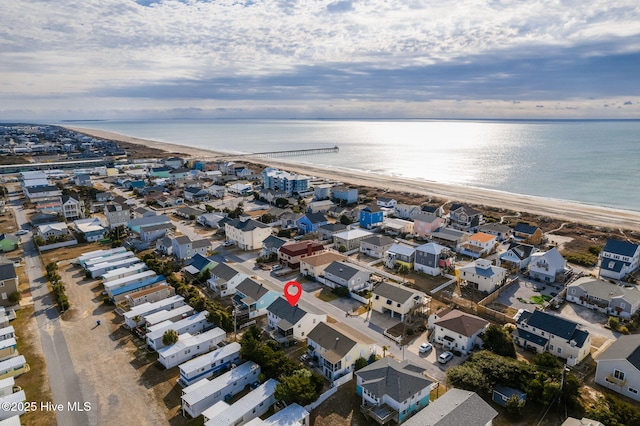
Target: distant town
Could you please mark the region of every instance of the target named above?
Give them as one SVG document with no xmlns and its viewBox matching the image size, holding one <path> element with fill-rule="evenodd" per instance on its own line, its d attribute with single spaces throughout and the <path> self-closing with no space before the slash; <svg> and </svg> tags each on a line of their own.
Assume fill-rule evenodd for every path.
<svg viewBox="0 0 640 426">
<path fill-rule="evenodd" d="M 601 228 L 459 202 L 416 197 L 288 171 L 237 159 L 205 160 L 88 136 L 55 125 L 0 124 L 0 249 L 0 424 L 57 424 L 288 425 L 640 425 L 639 236 L 637 232 Z M 282 294 L 290 280 L 301 284 L 302 296 L 293 307 Z"/>
</svg>

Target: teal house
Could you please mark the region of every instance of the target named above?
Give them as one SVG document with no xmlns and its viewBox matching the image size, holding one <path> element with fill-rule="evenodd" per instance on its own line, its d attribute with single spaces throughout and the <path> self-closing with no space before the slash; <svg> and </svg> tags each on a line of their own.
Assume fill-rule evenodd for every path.
<svg viewBox="0 0 640 426">
<path fill-rule="evenodd" d="M 151 168 L 150 172 L 149 173 L 150 177 L 159 178 L 168 178 L 170 177 L 170 173 L 173 169 L 167 166 L 163 166 L 161 167 Z"/>
<path fill-rule="evenodd" d="M 392 358 L 385 357 L 359 370 L 355 374 L 357 378 L 356 393 L 362 397 L 361 410 L 368 418 L 380 424 L 386 424 L 390 422 L 401 424 L 430 403 L 430 392 L 438 385 L 424 377 L 424 368 L 407 361 L 399 362 Z"/>
</svg>

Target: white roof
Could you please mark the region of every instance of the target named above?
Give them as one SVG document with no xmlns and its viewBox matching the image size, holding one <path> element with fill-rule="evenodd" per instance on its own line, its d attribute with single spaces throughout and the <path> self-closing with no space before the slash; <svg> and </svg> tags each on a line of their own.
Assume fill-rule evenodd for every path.
<svg viewBox="0 0 640 426">
<path fill-rule="evenodd" d="M 15 338 L 10 338 L 8 339 L 0 340 L 0 350 L 13 346 L 14 346 L 17 344 Z"/>
<path fill-rule="evenodd" d="M 268 379 L 267 381 L 246 395 L 222 412 L 212 417 L 206 415 L 207 411 L 203 412 L 203 417 L 211 419 L 204 424 L 207 426 L 226 426 L 235 424 L 236 420 L 240 418 L 254 408 L 261 402 L 266 400 L 272 396 L 275 392 L 276 386 L 280 383 L 276 380 L 272 379 Z"/>
<path fill-rule="evenodd" d="M 170 346 L 158 350 L 159 357 L 164 358 L 168 358 L 177 353 L 194 346 L 202 344 L 209 341 L 226 337 L 226 332 L 218 327 L 195 336 L 188 333 L 179 334 L 179 341 Z"/>
<path fill-rule="evenodd" d="M 21 426 L 20 419 L 20 415 L 16 415 L 3 420 L 0 420 L 0 426 Z"/>
<path fill-rule="evenodd" d="M 174 309 L 164 310 L 145 316 L 145 321 L 153 325 L 162 323 L 168 320 L 177 316 L 186 315 L 192 316 L 191 315 L 194 310 L 190 305 L 184 305 Z"/>
<path fill-rule="evenodd" d="M 122 259 L 128 258 L 135 257 L 134 253 L 130 251 L 125 251 L 123 252 L 111 253 L 108 255 L 89 259 L 85 261 L 85 268 L 89 268 L 96 265 L 107 262 L 112 263 L 117 260 Z"/>
<path fill-rule="evenodd" d="M 157 275 L 153 270 L 147 270 L 133 275 L 127 276 L 107 282 L 103 283 L 105 290 L 115 289 L 125 285 L 129 283 L 133 283 L 137 281 L 142 281 L 148 278 L 153 277 Z M 97 264 L 96 269 L 98 265 Z"/>
<path fill-rule="evenodd" d="M 532 254 L 531 259 L 531 264 L 535 265 L 540 258 L 544 258 L 549 265 L 551 267 L 557 270 L 563 269 L 566 264 L 565 260 L 558 250 L 556 248 L 552 248 L 546 252 L 539 252 Z"/>
<path fill-rule="evenodd" d="M 15 331 L 13 326 L 9 325 L 9 326 L 1 328 L 0 329 L 0 336 L 2 336 L 10 334 L 15 334 Z"/>
<path fill-rule="evenodd" d="M 130 272 L 140 271 L 140 272 L 144 271 L 148 269 L 147 265 L 143 261 L 138 263 L 109 271 L 102 275 L 103 281 L 107 282 L 113 279 L 117 279 L 120 275 L 129 273 Z"/>
<path fill-rule="evenodd" d="M 11 414 L 12 412 L 18 415 L 24 413 L 24 409 L 20 409 L 20 406 L 12 407 L 13 403 L 20 403 L 26 401 L 26 396 L 25 391 L 21 390 L 15 393 L 0 397 L 0 403 L 4 409 L 4 405 L 8 403 L 10 405 L 6 408 L 12 408 L 9 410 L 3 409 L 0 413 L 0 419 L 8 418 L 15 417 Z"/>
<path fill-rule="evenodd" d="M 413 247 L 401 244 L 394 244 L 386 251 L 388 252 L 395 253 L 406 256 L 410 256 L 414 254 L 416 249 Z"/>
<path fill-rule="evenodd" d="M 351 230 L 344 231 L 334 234 L 334 238 L 340 238 L 348 240 L 359 238 L 363 238 L 374 234 L 374 233 L 366 230 L 360 229 L 349 229 Z"/>
<path fill-rule="evenodd" d="M 140 305 L 136 306 L 129 311 L 124 313 L 124 318 L 130 319 L 138 315 L 142 315 L 154 309 L 162 308 L 170 305 L 177 302 L 184 301 L 183 297 L 179 295 L 175 295 L 153 303 L 147 302 Z"/>
<path fill-rule="evenodd" d="M 62 222 L 57 222 L 59 223 L 54 223 L 42 225 L 38 225 L 38 233 L 42 234 L 48 232 L 52 230 L 61 231 L 65 231 L 65 233 L 68 229 L 66 223 Z"/>
<path fill-rule="evenodd" d="M 4 371 L 5 370 L 14 368 L 26 364 L 26 360 L 24 356 L 22 355 L 18 355 L 20 356 L 13 357 L 3 361 L 0 361 L 0 371 Z"/>
<path fill-rule="evenodd" d="M 260 369 L 259 365 L 251 361 L 248 361 L 236 367 L 212 380 L 203 379 L 190 386 L 183 389 L 183 393 L 182 400 L 190 406 L 191 406 L 220 390 L 222 390 L 229 385 L 241 380 L 255 371 Z"/>
<path fill-rule="evenodd" d="M 122 253 L 128 250 L 124 247 L 118 247 L 113 249 L 103 250 L 97 250 L 84 254 L 80 256 L 76 259 L 78 262 L 87 261 L 90 259 L 107 256 L 117 253 Z"/>
<path fill-rule="evenodd" d="M 192 323 L 196 323 L 206 318 L 207 312 L 203 311 L 203 312 L 196 313 L 188 317 L 175 322 L 168 320 L 160 322 L 148 327 L 146 337 L 154 340 L 162 336 L 164 332 L 170 329 L 173 329 L 179 332 L 179 330 L 187 326 Z M 149 319 L 150 316 L 146 318 Z M 176 310 L 172 310 L 171 312 Z"/>
<path fill-rule="evenodd" d="M 298 404 L 293 403 L 263 421 L 256 423 L 264 426 L 290 426 L 302 424 L 301 421 L 311 414 L 303 407 Z"/>
<path fill-rule="evenodd" d="M 215 364 L 217 360 L 221 360 L 228 356 L 239 352 L 241 347 L 240 343 L 234 342 L 219 349 L 200 356 L 179 365 L 179 369 L 184 372 L 188 373 L 199 369 L 209 365 Z"/>
<path fill-rule="evenodd" d="M 87 219 L 82 219 L 74 221 L 74 224 L 79 231 L 83 233 L 88 233 L 88 232 L 104 230 L 104 227 L 101 222 L 98 218 L 91 218 Z"/>
<path fill-rule="evenodd" d="M 0 379 L 0 389 L 11 388 L 14 386 L 15 382 L 14 376 L 13 378 L 12 376 L 4 379 Z"/>
</svg>

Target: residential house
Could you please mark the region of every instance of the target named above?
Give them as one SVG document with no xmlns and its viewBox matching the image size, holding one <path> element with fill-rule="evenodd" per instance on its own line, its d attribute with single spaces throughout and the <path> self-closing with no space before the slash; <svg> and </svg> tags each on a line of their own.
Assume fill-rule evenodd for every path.
<svg viewBox="0 0 640 426">
<path fill-rule="evenodd" d="M 514 338 L 516 344 L 537 353 L 547 352 L 564 359 L 570 367 L 580 362 L 590 353 L 591 345 L 591 337 L 588 331 L 581 325 L 572 321 L 538 310 L 531 312 L 525 310 L 516 315 L 517 327 Z"/>
<path fill-rule="evenodd" d="M 595 382 L 609 389 L 639 402 L 640 402 L 640 335 L 635 335 L 621 336 L 595 359 L 597 364 L 595 378 Z"/>
<path fill-rule="evenodd" d="M 16 249 L 19 245 L 20 241 L 19 237 L 18 237 L 13 234 L 8 234 L 0 234 L 0 251 L 5 252 L 9 252 Z"/>
<path fill-rule="evenodd" d="M 107 233 L 107 229 L 103 226 L 99 218 L 95 217 L 92 218 L 76 220 L 74 222 L 74 226 L 78 232 L 82 235 L 86 242 L 91 242 L 98 241 L 104 239 Z"/>
<path fill-rule="evenodd" d="M 426 302 L 426 294 L 420 291 L 411 289 L 404 286 L 387 282 L 382 282 L 374 287 L 372 299 L 372 310 L 385 314 L 389 314 L 394 319 L 397 315 L 402 322 L 408 314 L 422 311 Z"/>
<path fill-rule="evenodd" d="M 330 324 L 321 322 L 307 335 L 308 353 L 311 358 L 317 357 L 319 366 L 324 376 L 333 381 L 353 371 L 355 367 L 355 363 L 358 358 L 368 359 L 371 355 L 377 353 L 377 346 L 373 339 L 343 324 L 338 323 Z"/>
<path fill-rule="evenodd" d="M 522 242 L 533 245 L 538 245 L 542 243 L 543 233 L 541 229 L 537 226 L 522 222 L 518 222 L 513 230 L 513 236 L 514 240 Z"/>
<path fill-rule="evenodd" d="M 236 291 L 233 300 L 236 310 L 237 316 L 248 316 L 248 318 L 253 318 L 267 314 L 267 308 L 279 297 L 281 292 L 278 292 L 267 289 L 263 284 L 255 281 L 250 278 L 246 278 L 236 286 Z"/>
<path fill-rule="evenodd" d="M 491 293 L 506 282 L 508 271 L 504 268 L 492 265 L 492 261 L 485 259 L 479 259 L 459 268 L 457 272 L 458 279 L 465 282 L 471 287 L 479 291 Z"/>
<path fill-rule="evenodd" d="M 359 221 L 360 227 L 367 229 L 375 228 L 379 226 L 383 223 L 384 219 L 384 212 L 377 206 L 365 206 L 360 212 L 359 217 Z"/>
<path fill-rule="evenodd" d="M 442 345 L 445 350 L 458 351 L 466 355 L 472 350 L 482 348 L 483 345 L 482 338 L 489 325 L 489 322 L 479 317 L 456 310 L 452 310 L 444 315 L 434 322 L 434 341 Z"/>
<path fill-rule="evenodd" d="M 156 216 L 157 214 L 155 211 L 146 207 L 138 207 L 131 211 L 132 218 L 139 218 L 152 216 Z"/>
<path fill-rule="evenodd" d="M 235 294 L 237 285 L 244 281 L 248 276 L 238 271 L 231 266 L 225 263 L 220 263 L 211 269 L 211 277 L 207 283 L 210 289 L 218 295 L 222 297 Z"/>
<path fill-rule="evenodd" d="M 324 283 L 331 288 L 336 288 L 339 286 L 347 287 L 351 291 L 358 291 L 370 287 L 370 281 L 371 272 L 354 265 L 350 265 L 345 262 L 334 261 L 326 267 L 324 271 Z"/>
<path fill-rule="evenodd" d="M 304 215 L 300 213 L 287 212 L 287 213 L 282 214 L 280 218 L 281 226 L 282 229 L 287 229 L 296 228 L 298 220 Z"/>
<path fill-rule="evenodd" d="M 421 206 L 421 211 L 425 213 L 431 213 L 441 217 L 443 216 L 443 209 L 441 205 L 437 205 L 425 204 Z"/>
<path fill-rule="evenodd" d="M 197 187 L 189 187 L 184 189 L 184 200 L 192 202 L 200 202 L 209 201 L 210 193 L 205 189 Z"/>
<path fill-rule="evenodd" d="M 163 310 L 171 310 L 186 305 L 186 303 L 183 297 L 179 295 L 175 295 L 152 303 L 147 302 L 136 306 L 123 314 L 125 323 L 126 326 L 131 329 L 144 324 L 146 316 Z"/>
<path fill-rule="evenodd" d="M 164 165 L 172 169 L 177 169 L 181 168 L 184 164 L 184 160 L 178 157 L 172 157 L 163 160 Z"/>
<path fill-rule="evenodd" d="M 186 206 L 176 209 L 175 214 L 176 215 L 185 219 L 197 218 L 205 213 L 203 210 L 195 208 L 189 206 Z"/>
<path fill-rule="evenodd" d="M 130 309 L 131 308 L 146 303 L 152 303 L 171 297 L 175 295 L 175 291 L 174 287 L 167 285 L 159 285 L 154 287 L 153 287 L 127 294 L 125 298 Z"/>
<path fill-rule="evenodd" d="M 479 258 L 491 254 L 497 245 L 497 237 L 493 235 L 480 232 L 477 232 L 469 237 L 469 240 L 461 247 L 460 253 L 475 258 Z"/>
<path fill-rule="evenodd" d="M 432 234 L 442 227 L 443 220 L 441 217 L 431 213 L 420 212 L 414 216 L 414 232 L 418 237 L 423 238 L 430 238 Z"/>
<path fill-rule="evenodd" d="M 183 167 L 179 167 L 179 168 L 174 169 L 169 172 L 169 181 L 174 184 L 187 180 L 189 177 L 191 170 L 187 168 Z"/>
<path fill-rule="evenodd" d="M 233 219 L 225 224 L 225 233 L 228 240 L 232 241 L 240 248 L 246 250 L 257 250 L 262 248 L 262 243 L 272 232 L 272 228 L 264 223 L 251 219 L 242 222 L 240 219 Z"/>
<path fill-rule="evenodd" d="M 140 240 L 144 242 L 153 242 L 160 238 L 166 236 L 168 232 L 172 231 L 174 228 L 173 224 L 169 223 L 161 223 L 157 224 L 146 225 L 140 226 L 139 230 Z"/>
<path fill-rule="evenodd" d="M 640 249 L 640 245 L 615 239 L 609 239 L 605 245 L 599 256 L 599 270 L 600 276 L 619 280 L 623 278 L 627 275 L 636 271 L 639 267 Z"/>
<path fill-rule="evenodd" d="M 211 250 L 211 240 L 205 239 L 191 240 L 188 236 L 182 235 L 184 236 L 179 236 L 172 239 L 172 253 L 180 260 L 190 259 L 192 257 L 196 254 L 206 255 Z"/>
<path fill-rule="evenodd" d="M 286 192 L 274 189 L 263 188 L 258 192 L 260 199 L 262 199 L 270 204 L 275 204 L 277 199 L 286 199 L 290 196 Z"/>
<path fill-rule="evenodd" d="M 318 227 L 319 239 L 322 240 L 332 240 L 335 234 L 347 230 L 348 226 L 340 223 L 327 223 L 329 224 L 322 225 Z"/>
<path fill-rule="evenodd" d="M 408 360 L 400 362 L 390 357 L 385 357 L 361 369 L 356 372 L 356 393 L 362 397 L 361 410 L 366 416 L 381 424 L 385 424 L 392 421 L 400 425 L 413 415 L 429 405 L 431 391 L 436 388 L 437 384 L 427 379 L 424 368 L 412 363 Z"/>
<path fill-rule="evenodd" d="M 45 213 L 39 213 L 31 216 L 29 223 L 34 227 L 45 224 L 51 223 L 55 223 L 59 221 L 59 218 L 57 214 Z"/>
<path fill-rule="evenodd" d="M 277 257 L 279 250 L 282 246 L 288 242 L 288 240 L 272 235 L 269 235 L 262 243 L 261 257 L 267 258 L 272 255 Z"/>
<path fill-rule="evenodd" d="M 171 255 L 172 253 L 172 240 L 170 237 L 166 236 L 156 240 L 156 251 L 157 251 L 161 254 L 167 255 Z"/>
<path fill-rule="evenodd" d="M 380 235 L 372 235 L 360 241 L 360 252 L 369 256 L 379 259 L 383 258 L 390 247 L 394 244 L 394 240 L 388 236 Z"/>
<path fill-rule="evenodd" d="M 387 197 L 377 197 L 376 203 L 379 207 L 383 208 L 394 209 L 397 204 L 397 202 L 395 199 Z"/>
<path fill-rule="evenodd" d="M 289 243 L 282 245 L 278 251 L 278 259 L 280 263 L 291 268 L 299 268 L 301 259 L 326 251 L 325 247 L 321 243 L 314 241 L 301 241 L 299 242 Z"/>
<path fill-rule="evenodd" d="M 240 183 L 236 183 L 231 185 L 227 188 L 227 192 L 234 195 L 239 196 L 246 196 L 253 192 L 253 186 L 250 184 Z"/>
<path fill-rule="evenodd" d="M 40 199 L 47 198 L 58 197 L 62 195 L 62 192 L 57 186 L 47 185 L 46 186 L 30 187 L 26 187 L 22 189 L 25 195 L 31 202 L 35 202 Z"/>
<path fill-rule="evenodd" d="M 635 285 L 626 287 L 617 285 L 603 280 L 593 278 L 589 276 L 585 276 L 578 279 L 567 286 L 566 300 L 601 312 L 611 316 L 618 316 L 627 320 L 636 313 L 640 307 L 640 292 Z"/>
<path fill-rule="evenodd" d="M 206 189 L 210 196 L 216 198 L 220 198 L 220 199 L 224 197 L 226 193 L 226 188 L 225 186 L 213 185 L 208 186 Z"/>
<path fill-rule="evenodd" d="M 131 180 L 133 181 L 128 181 L 122 186 L 128 190 L 135 191 L 133 190 L 138 190 L 138 191 L 146 187 L 146 182 L 143 180 Z"/>
<path fill-rule="evenodd" d="M 155 199 L 158 205 L 162 208 L 167 208 L 175 206 L 183 205 L 184 203 L 184 199 L 179 197 L 167 196 L 163 195 Z"/>
<path fill-rule="evenodd" d="M 179 339 L 175 344 L 158 349 L 158 361 L 167 369 L 174 367 L 196 356 L 209 352 L 214 349 L 218 348 L 218 344 L 224 341 L 226 337 L 226 332 L 217 327 L 216 328 L 194 335 L 187 333 L 180 334 Z"/>
<path fill-rule="evenodd" d="M 358 190 L 354 188 L 350 188 L 345 186 L 334 186 L 331 190 L 331 194 L 332 198 L 336 203 L 341 204 L 354 204 L 358 202 Z"/>
<path fill-rule="evenodd" d="M 414 234 L 414 222 L 402 219 L 394 218 L 389 218 L 385 217 L 383 224 L 380 227 L 390 235 L 407 234 Z"/>
<path fill-rule="evenodd" d="M 62 212 L 66 220 L 72 220 L 81 219 L 85 217 L 84 206 L 84 201 L 80 200 L 68 195 L 62 195 Z"/>
<path fill-rule="evenodd" d="M 26 361 L 25 357 L 23 355 L 19 355 L 0 362 L 0 380 L 5 379 L 9 377 L 17 377 L 24 373 L 29 371 L 30 368 Z"/>
<path fill-rule="evenodd" d="M 434 276 L 441 275 L 446 270 L 453 267 L 455 261 L 454 254 L 449 248 L 439 244 L 432 242 L 420 246 L 415 249 L 415 259 L 414 270 Z"/>
<path fill-rule="evenodd" d="M 258 418 L 252 420 L 245 426 L 280 426 L 284 425 L 289 426 L 303 426 L 310 425 L 309 412 L 304 408 L 296 403 L 292 403 L 269 417 L 265 420 L 261 420 Z"/>
<path fill-rule="evenodd" d="M 241 345 L 237 342 L 232 342 L 218 349 L 185 362 L 179 365 L 180 374 L 180 378 L 178 382 L 182 387 L 187 387 L 203 379 L 207 379 L 213 376 L 216 376 L 227 370 L 235 364 L 240 364 L 240 353 Z"/>
<path fill-rule="evenodd" d="M 0 263 L 0 305 L 7 306 L 14 304 L 8 301 L 8 299 L 11 294 L 18 291 L 18 280 L 16 272 L 13 263 L 9 262 L 10 263 Z"/>
<path fill-rule="evenodd" d="M 321 201 L 314 201 L 308 204 L 307 211 L 310 213 L 327 213 L 330 209 L 334 207 L 335 205 L 332 201 L 328 200 L 323 200 Z"/>
<path fill-rule="evenodd" d="M 512 242 L 504 253 L 500 254 L 498 262 L 498 266 L 502 266 L 508 269 L 521 270 L 526 269 L 530 262 L 532 254 L 536 252 L 536 249 L 530 245 L 517 242 Z"/>
<path fill-rule="evenodd" d="M 214 268 L 219 263 L 210 258 L 205 256 L 197 252 L 193 257 L 185 262 L 187 266 L 183 270 L 189 274 L 195 277 L 201 274 Z"/>
<path fill-rule="evenodd" d="M 201 225 L 213 228 L 219 228 L 219 223 L 225 216 L 220 213 L 205 213 L 200 215 L 196 217 L 196 222 Z"/>
<path fill-rule="evenodd" d="M 232 426 L 243 425 L 265 414 L 276 402 L 275 392 L 279 382 L 274 379 L 267 379 L 266 381 L 234 403 L 230 405 L 225 401 L 220 401 L 209 408 L 202 413 L 205 426 Z"/>
<path fill-rule="evenodd" d="M 333 186 L 332 184 L 319 184 L 313 186 L 314 191 L 314 195 L 313 199 L 316 200 L 327 200 L 331 198 L 331 190 Z"/>
<path fill-rule="evenodd" d="M 48 213 L 62 213 L 62 197 L 53 197 L 49 198 L 42 198 L 37 200 L 35 208 L 37 212 Z"/>
<path fill-rule="evenodd" d="M 159 167 L 151 168 L 149 173 L 150 177 L 159 178 L 164 178 L 168 179 L 170 176 L 169 172 L 170 173 L 173 169 L 169 167 L 165 166 L 163 166 Z"/>
<path fill-rule="evenodd" d="M 140 228 L 151 225 L 164 224 L 171 224 L 171 220 L 168 216 L 164 215 L 157 215 L 155 216 L 148 216 L 136 219 L 130 219 L 127 225 L 130 230 L 136 233 L 140 234 Z"/>
<path fill-rule="evenodd" d="M 333 236 L 334 246 L 336 249 L 340 250 L 341 247 L 344 247 L 344 251 L 349 251 L 359 249 L 360 241 L 373 235 L 372 231 L 368 231 L 361 229 L 348 229 L 348 230 L 334 234 Z"/>
<path fill-rule="evenodd" d="M 310 331 L 320 322 L 326 322 L 327 318 L 327 314 L 309 312 L 297 305 L 293 306 L 283 297 L 279 297 L 267 308 L 268 316 L 268 325 L 271 331 L 272 337 L 279 342 L 287 344 L 292 341 L 305 341 Z"/>
<path fill-rule="evenodd" d="M 413 219 L 421 213 L 421 207 L 417 205 L 413 205 L 401 203 L 397 203 L 394 209 L 394 213 L 397 218 L 406 219 Z"/>
<path fill-rule="evenodd" d="M 529 275 L 532 279 L 551 283 L 556 281 L 566 268 L 566 262 L 556 247 L 544 252 L 539 252 L 531 254 L 531 260 L 529 264 Z"/>
<path fill-rule="evenodd" d="M 482 212 L 465 205 L 459 204 L 453 204 L 450 209 L 449 214 L 449 226 L 454 229 L 472 233 L 479 231 L 479 226 L 483 224 L 484 220 Z"/>
<path fill-rule="evenodd" d="M 431 235 L 433 241 L 450 248 L 454 251 L 458 252 L 462 247 L 469 239 L 471 235 L 470 233 L 450 228 L 441 228 L 436 232 Z"/>
<path fill-rule="evenodd" d="M 321 213 L 307 213 L 298 219 L 296 225 L 301 233 L 305 234 L 308 233 L 317 232 L 319 226 L 326 225 L 328 222 L 326 217 Z"/>
<path fill-rule="evenodd" d="M 417 413 L 411 418 L 405 422 L 405 426 L 456 426 L 460 425 L 469 426 L 491 426 L 498 413 L 476 393 L 467 390 L 455 389 L 451 389 Z"/>
<path fill-rule="evenodd" d="M 104 208 L 104 212 L 107 222 L 108 228 L 112 230 L 120 226 L 126 227 L 130 219 L 130 210 L 128 206 L 113 202 L 111 202 L 106 204 Z"/>
<path fill-rule="evenodd" d="M 57 237 L 69 235 L 69 231 L 66 223 L 62 222 L 57 223 L 53 223 L 44 225 L 37 226 L 37 234 L 46 240 L 51 237 Z"/>
<path fill-rule="evenodd" d="M 489 234 L 496 236 L 497 240 L 500 242 L 509 240 L 513 235 L 513 230 L 509 226 L 501 224 L 502 223 L 493 222 L 491 223 L 485 223 L 479 227 L 479 231 L 484 233 Z"/>
<path fill-rule="evenodd" d="M 402 244 L 393 244 L 385 253 L 385 264 L 388 268 L 393 269 L 397 266 L 403 265 L 410 269 L 414 267 L 415 255 L 416 250 L 414 247 Z"/>
<path fill-rule="evenodd" d="M 96 201 L 98 202 L 105 203 L 111 201 L 113 201 L 115 197 L 112 193 L 108 192 L 100 192 L 96 194 Z"/>
<path fill-rule="evenodd" d="M 325 251 L 325 252 L 300 259 L 300 273 L 307 277 L 313 278 L 324 277 L 324 271 L 328 265 L 335 261 L 342 261 L 346 259 L 346 257 L 334 251 Z"/>
</svg>

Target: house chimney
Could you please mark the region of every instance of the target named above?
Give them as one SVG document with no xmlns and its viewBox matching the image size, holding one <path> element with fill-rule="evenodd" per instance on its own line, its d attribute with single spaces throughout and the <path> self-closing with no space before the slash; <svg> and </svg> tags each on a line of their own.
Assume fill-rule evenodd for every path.
<svg viewBox="0 0 640 426">
<path fill-rule="evenodd" d="M 307 245 L 307 256 L 311 256 L 312 254 L 312 242 L 308 242 Z"/>
</svg>

